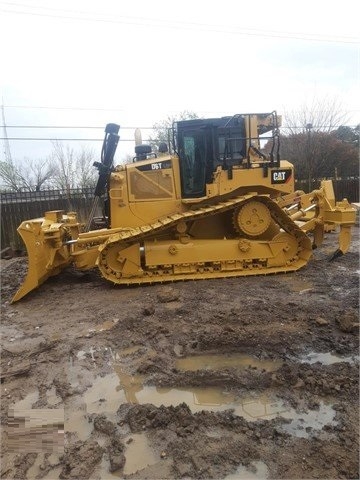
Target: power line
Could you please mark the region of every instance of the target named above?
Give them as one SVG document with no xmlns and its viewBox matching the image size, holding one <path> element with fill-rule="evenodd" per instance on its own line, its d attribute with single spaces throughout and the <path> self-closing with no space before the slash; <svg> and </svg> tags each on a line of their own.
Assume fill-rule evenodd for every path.
<svg viewBox="0 0 360 480">
<path fill-rule="evenodd" d="M 2 127 L 14 129 L 70 129 L 79 129 L 83 130 L 90 129 L 103 130 L 105 126 L 60 126 L 38 125 L 0 125 L 0 129 Z M 120 130 L 134 130 L 138 129 L 143 130 L 158 130 L 153 127 L 142 126 L 138 127 L 132 126 L 128 126 L 126 127 L 121 127 Z M 298 129 L 303 129 L 306 127 L 304 125 L 300 126 L 282 126 L 278 128 L 281 130 Z M 326 129 L 332 128 L 337 129 L 340 125 L 315 125 L 313 129 L 328 128 Z M 355 128 L 359 125 L 354 124 L 352 125 L 341 125 L 351 128 Z M 11 139 L 15 139 L 20 137 L 12 137 Z"/>
<path fill-rule="evenodd" d="M 5 136 L 0 138 L 0 140 L 10 141 L 73 141 L 98 142 L 102 142 L 103 138 L 99 139 L 95 138 L 55 138 L 31 137 L 11 137 Z M 280 130 L 304 130 L 306 126 L 292 126 L 290 127 L 279 127 Z M 312 130 L 321 129 L 319 128 L 325 129 L 334 128 L 334 132 L 339 126 L 327 125 L 323 125 L 321 126 L 317 126 Z M 119 142 L 134 142 L 136 139 L 121 139 L 120 137 Z M 358 125 L 340 125 L 355 129 Z M 145 142 L 151 139 L 144 139 Z M 40 128 L 49 128 L 47 127 L 37 127 Z M 72 127 L 62 127 L 65 128 L 74 128 Z M 134 127 L 125 127 L 129 129 Z M 12 128 L 18 128 L 17 126 Z M 58 126 L 53 128 L 59 128 Z M 93 128 L 92 126 L 87 128 Z M 149 126 L 144 128 L 150 128 Z M 29 128 L 27 127 L 21 127 L 24 128 Z M 79 128 L 84 128 L 82 127 L 76 127 Z"/>
<path fill-rule="evenodd" d="M 349 37 L 343 36 L 339 37 L 323 34 L 296 32 L 286 32 L 270 31 L 251 29 L 242 30 L 237 26 L 231 26 L 201 23 L 179 22 L 172 20 L 149 18 L 120 16 L 109 18 L 99 18 L 99 13 L 80 12 L 56 9 L 56 10 L 45 7 L 35 7 L 44 10 L 49 10 L 55 12 L 61 12 L 70 13 L 70 15 L 42 13 L 31 11 L 19 11 L 6 9 L 6 4 L 13 8 L 20 7 L 31 8 L 23 4 L 18 4 L 7 2 L 2 2 L 5 7 L 0 10 L 4 13 L 44 17 L 59 19 L 87 21 L 88 22 L 97 22 L 128 25 L 134 25 L 146 27 L 152 27 L 172 29 L 197 29 L 201 28 L 205 31 L 225 34 L 223 33 L 235 34 L 245 36 L 273 38 L 281 38 L 310 41 L 355 44 L 359 43 L 360 39 L 356 37 Z M 76 16 L 72 15 L 74 13 L 86 14 L 89 17 Z M 96 17 L 91 17 L 91 15 L 96 15 Z"/>
<path fill-rule="evenodd" d="M 100 108 L 94 107 L 96 108 L 80 107 L 70 107 L 48 106 L 39 106 L 19 105 L 2 105 L 6 108 L 11 108 L 32 109 L 39 109 L 60 110 L 68 110 L 89 111 L 109 111 L 117 112 L 124 111 L 124 109 L 122 108 Z"/>
<path fill-rule="evenodd" d="M 355 128 L 359 125 L 346 125 L 342 124 L 340 125 L 313 125 L 312 130 L 322 129 L 322 128 L 326 129 L 330 129 L 331 128 L 336 129 L 340 127 L 340 126 L 343 127 Z M 279 127 L 279 129 L 284 130 L 290 130 L 292 129 L 297 130 L 302 129 L 306 129 L 306 125 L 301 125 L 303 126 L 285 126 Z"/>
<path fill-rule="evenodd" d="M 0 140 L 4 140 L 19 141 L 80 141 L 99 142 L 103 142 L 103 138 L 99 139 L 89 138 L 48 138 L 26 137 L 0 137 Z M 133 142 L 136 140 L 132 139 L 119 139 L 120 142 Z"/>
<path fill-rule="evenodd" d="M 104 126 L 59 126 L 39 125 L 6 125 L 6 128 L 23 129 L 104 129 Z M 151 127 L 134 127 L 130 126 L 128 127 L 121 127 L 120 130 L 134 130 L 138 128 L 143 130 L 147 129 L 152 130 L 155 128 Z M 4 127 L 4 125 L 0 125 L 0 127 Z"/>
</svg>

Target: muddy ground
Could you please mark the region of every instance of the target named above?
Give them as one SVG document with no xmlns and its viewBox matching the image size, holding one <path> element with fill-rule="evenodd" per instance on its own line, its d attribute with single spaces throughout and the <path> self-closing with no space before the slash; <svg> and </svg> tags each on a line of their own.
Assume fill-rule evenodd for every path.
<svg viewBox="0 0 360 480">
<path fill-rule="evenodd" d="M 329 233 L 307 267 L 293 274 L 202 281 L 129 288 L 112 287 L 95 272 L 83 274 L 69 270 L 54 278 L 16 304 L 9 303 L 26 271 L 26 258 L 2 261 L 2 352 L 1 417 L 2 437 L 1 477 L 7 479 L 45 478 L 49 479 L 184 478 L 359 479 L 358 384 L 359 351 L 358 336 L 359 265 L 359 229 L 357 225 L 350 253 L 330 263 L 327 258 L 337 247 L 337 234 Z"/>
</svg>

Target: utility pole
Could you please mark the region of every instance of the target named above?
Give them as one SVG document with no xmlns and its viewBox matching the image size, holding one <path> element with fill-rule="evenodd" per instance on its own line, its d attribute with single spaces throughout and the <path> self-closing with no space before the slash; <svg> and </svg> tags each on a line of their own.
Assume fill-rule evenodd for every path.
<svg viewBox="0 0 360 480">
<path fill-rule="evenodd" d="M 1 105 L 2 115 L 3 128 L 4 146 L 4 152 L 5 160 L 7 163 L 12 165 L 12 158 L 11 153 L 9 140 L 8 139 L 6 125 L 4 108 L 3 101 L 2 102 L 2 107 Z"/>
<path fill-rule="evenodd" d="M 313 127 L 312 123 L 307 123 L 305 127 L 305 128 L 307 132 L 307 158 L 308 178 L 308 192 L 312 192 L 312 169 L 311 140 L 311 131 Z"/>
</svg>

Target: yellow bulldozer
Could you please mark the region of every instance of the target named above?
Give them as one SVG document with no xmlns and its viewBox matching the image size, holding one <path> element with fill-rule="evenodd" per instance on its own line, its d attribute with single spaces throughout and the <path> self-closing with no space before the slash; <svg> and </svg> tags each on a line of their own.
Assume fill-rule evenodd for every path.
<svg viewBox="0 0 360 480">
<path fill-rule="evenodd" d="M 94 194 L 94 204 L 87 224 L 79 223 L 75 212 L 47 211 L 43 217 L 22 222 L 18 229 L 28 252 L 28 275 L 13 299 L 13 303 L 71 264 L 82 271 L 97 267 L 104 278 L 115 284 L 124 285 L 254 275 L 294 271 L 306 265 L 312 255 L 312 249 L 322 243 L 325 227 L 339 227 L 339 248 L 334 255 L 346 253 L 350 244 L 351 226 L 355 221 L 356 213 L 346 199 L 336 203 L 331 181 L 322 181 L 320 188 L 309 193 L 295 190 L 294 166 L 286 160 L 280 160 L 280 116 L 272 112 L 260 114 L 238 114 L 221 118 L 195 119 L 175 122 L 169 134 L 169 142 L 160 144 L 155 154 L 150 145 L 138 144 L 135 148 L 135 156 L 131 164 L 114 166 L 114 156 L 119 139 L 119 126 L 111 123 L 106 126 L 100 162 L 94 163 L 100 175 Z M 99 206 L 99 200 L 103 207 L 102 217 L 93 217 Z"/>
</svg>

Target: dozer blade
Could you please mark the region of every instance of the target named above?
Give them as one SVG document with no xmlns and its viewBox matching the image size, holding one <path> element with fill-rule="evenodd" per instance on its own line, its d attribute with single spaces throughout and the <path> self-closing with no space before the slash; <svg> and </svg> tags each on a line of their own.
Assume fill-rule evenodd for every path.
<svg viewBox="0 0 360 480">
<path fill-rule="evenodd" d="M 62 244 L 61 234 L 62 224 L 53 222 L 50 226 L 46 218 L 40 218 L 23 222 L 18 228 L 18 232 L 23 240 L 26 247 L 28 258 L 28 270 L 25 280 L 10 303 L 14 303 L 39 286 L 51 276 L 58 274 L 63 268 L 70 264 L 71 258 L 68 248 Z"/>
</svg>

